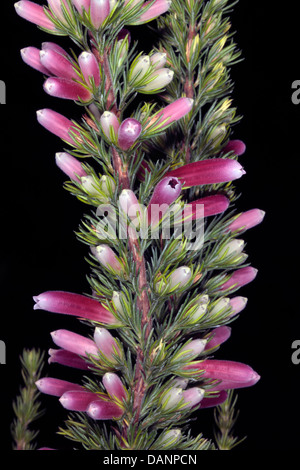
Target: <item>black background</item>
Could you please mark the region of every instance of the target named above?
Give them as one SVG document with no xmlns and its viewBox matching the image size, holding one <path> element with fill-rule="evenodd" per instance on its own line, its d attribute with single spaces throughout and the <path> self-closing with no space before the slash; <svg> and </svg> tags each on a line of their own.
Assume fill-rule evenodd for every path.
<svg viewBox="0 0 300 470">
<path fill-rule="evenodd" d="M 233 137 L 244 140 L 248 151 L 239 159 L 247 173 L 236 185 L 243 192 L 238 204 L 242 211 L 257 207 L 266 211 L 265 222 L 244 235 L 251 264 L 259 270 L 256 280 L 239 292 L 249 299 L 247 307 L 232 327 L 232 336 L 217 354 L 219 358 L 249 363 L 262 377 L 255 387 L 239 391 L 238 403 L 240 414 L 236 427 L 237 435 L 248 437 L 238 450 L 297 450 L 299 439 L 300 405 L 299 401 L 300 367 L 291 363 L 292 342 L 300 338 L 298 274 L 299 270 L 298 225 L 299 134 L 300 108 L 291 102 L 292 82 L 300 78 L 300 65 L 297 58 L 298 28 L 296 4 L 285 9 L 270 1 L 256 2 L 241 0 L 231 15 L 235 39 L 243 53 L 244 61 L 232 68 L 231 76 L 235 82 L 234 103 L 243 119 L 234 129 Z M 11 450 L 11 440 L 9 427 L 12 419 L 11 404 L 20 386 L 19 356 L 25 346 L 46 349 L 53 346 L 49 334 L 53 329 L 66 328 L 78 331 L 78 324 L 75 320 L 32 309 L 32 296 L 47 290 L 64 290 L 74 292 L 87 292 L 89 288 L 85 277 L 89 269 L 84 259 L 87 248 L 77 241 L 74 233 L 86 209 L 62 188 L 64 177 L 54 163 L 54 153 L 62 150 L 60 140 L 43 129 L 36 121 L 36 110 L 49 107 L 75 120 L 79 111 L 73 103 L 49 97 L 42 91 L 42 76 L 21 61 L 19 49 L 31 45 L 39 47 L 42 41 L 53 41 L 67 47 L 71 44 L 65 39 L 47 35 L 16 15 L 12 0 L 1 7 L 0 79 L 6 82 L 7 104 L 0 106 L 1 132 L 1 299 L 0 339 L 6 342 L 8 363 L 0 368 L 0 416 L 1 450 Z M 43 404 L 49 407 L 41 426 L 39 445 L 70 448 L 68 443 L 55 435 L 57 427 L 65 416 L 56 400 L 43 397 Z M 199 413 L 195 429 L 203 431 L 205 436 L 212 437 L 212 410 Z M 52 366 L 45 371 L 50 375 L 63 377 L 62 369 Z M 145 39 L 143 27 L 132 30 L 133 37 Z"/>
</svg>

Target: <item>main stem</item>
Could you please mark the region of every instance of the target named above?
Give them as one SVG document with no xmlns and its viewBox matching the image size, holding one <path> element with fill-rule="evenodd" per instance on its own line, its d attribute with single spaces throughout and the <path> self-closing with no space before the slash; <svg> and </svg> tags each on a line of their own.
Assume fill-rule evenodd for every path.
<svg viewBox="0 0 300 470">
<path fill-rule="evenodd" d="M 143 343 L 147 342 L 152 326 L 152 321 L 149 317 L 149 313 L 150 307 L 148 295 L 148 284 L 147 280 L 145 259 L 138 240 L 129 235 L 128 245 L 134 261 L 136 274 L 138 278 L 138 285 L 139 291 L 137 301 L 137 308 L 141 315 L 141 332 L 144 332 Z M 133 405 L 133 424 L 137 425 L 139 421 L 141 409 L 147 387 L 145 378 L 146 374 L 144 370 L 144 352 L 140 344 L 138 345 L 133 389 L 134 396 Z M 105 50 L 103 56 L 98 55 L 100 63 L 103 67 L 106 79 L 105 87 L 108 94 L 107 109 L 112 111 L 119 117 L 119 111 L 117 107 L 110 70 L 107 50 Z M 115 174 L 118 178 L 121 189 L 131 189 L 130 179 L 128 172 L 128 166 L 124 164 L 116 148 L 112 146 L 112 161 Z M 124 421 L 122 437 L 126 439 L 127 435 L 128 423 Z"/>
</svg>

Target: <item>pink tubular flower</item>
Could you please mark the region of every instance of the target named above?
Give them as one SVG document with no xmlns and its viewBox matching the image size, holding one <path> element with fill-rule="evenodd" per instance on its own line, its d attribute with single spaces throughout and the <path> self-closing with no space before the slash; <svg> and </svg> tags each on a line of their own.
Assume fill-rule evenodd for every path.
<svg viewBox="0 0 300 470">
<path fill-rule="evenodd" d="M 100 83 L 100 74 L 99 65 L 97 60 L 94 54 L 90 52 L 84 51 L 79 55 L 78 60 L 79 65 L 85 81 L 89 86 L 91 84 L 93 80 L 96 87 L 98 87 Z"/>
<path fill-rule="evenodd" d="M 98 322 L 112 325 L 116 323 L 116 320 L 112 313 L 98 301 L 83 295 L 61 291 L 48 291 L 34 297 L 35 304 L 34 307 L 35 310 L 40 309 L 55 313 L 66 314 Z"/>
<path fill-rule="evenodd" d="M 51 335 L 53 340 L 56 345 L 66 350 L 81 356 L 85 356 L 90 355 L 98 356 L 98 349 L 96 343 L 92 340 L 76 333 L 67 330 L 62 329 L 52 332 Z"/>
<path fill-rule="evenodd" d="M 153 193 L 148 205 L 148 221 L 153 224 L 157 224 L 172 203 L 176 201 L 180 194 L 181 193 L 182 185 L 179 179 L 171 177 L 164 177 L 155 187 Z"/>
<path fill-rule="evenodd" d="M 223 291 L 231 288 L 234 289 L 239 288 L 249 283 L 253 280 L 254 280 L 257 274 L 258 270 L 250 266 L 248 267 L 242 268 L 235 271 L 233 273 L 230 277 L 225 283 L 220 286 L 220 289 Z"/>
<path fill-rule="evenodd" d="M 207 339 L 207 342 L 205 346 L 205 351 L 209 351 L 218 347 L 226 341 L 228 340 L 231 335 L 231 328 L 227 326 L 222 326 L 215 328 L 211 333 Z"/>
<path fill-rule="evenodd" d="M 152 2 L 145 2 L 141 10 L 142 12 L 141 16 L 134 22 L 129 24 L 135 25 L 134 24 L 138 25 L 143 24 L 152 20 L 164 13 L 170 8 L 171 2 L 170 0 L 156 0 L 151 6 L 147 8 L 147 6 Z"/>
<path fill-rule="evenodd" d="M 103 400 L 97 400 L 90 403 L 86 411 L 88 415 L 92 418 L 96 420 L 103 420 L 118 419 L 122 416 L 124 412 L 121 407 L 114 403 L 109 401 Z"/>
<path fill-rule="evenodd" d="M 50 109 L 45 108 L 37 111 L 37 119 L 39 123 L 49 131 L 59 137 L 63 140 L 76 147 L 76 143 L 70 133 L 71 132 L 78 134 L 74 125 L 73 122 L 64 116 Z"/>
<path fill-rule="evenodd" d="M 227 210 L 229 206 L 230 202 L 227 197 L 221 194 L 214 194 L 216 195 L 207 196 L 191 202 L 188 204 L 192 206 L 192 220 L 197 219 L 197 205 L 204 205 L 204 217 L 206 217 L 219 214 Z M 201 211 L 198 212 L 201 214 Z"/>
<path fill-rule="evenodd" d="M 55 396 L 59 396 L 59 397 L 67 391 L 74 390 L 81 391 L 84 389 L 81 385 L 73 383 L 59 379 L 49 377 L 45 377 L 40 379 L 35 383 L 39 391 L 46 394 Z"/>
<path fill-rule="evenodd" d="M 163 129 L 167 127 L 172 123 L 180 119 L 190 112 L 193 106 L 194 100 L 189 98 L 182 97 L 178 99 L 161 110 L 152 116 L 146 127 L 153 126 L 151 125 L 155 124 L 155 129 Z"/>
<path fill-rule="evenodd" d="M 78 80 L 79 76 L 75 69 L 75 64 L 71 60 L 68 54 L 64 50 L 64 54 L 54 49 L 48 48 L 40 50 L 40 60 L 42 65 L 53 75 L 64 78 Z"/>
<path fill-rule="evenodd" d="M 99 29 L 109 14 L 110 12 L 110 5 L 109 0 L 90 0 L 90 14 L 91 22 L 95 29 Z"/>
<path fill-rule="evenodd" d="M 21 56 L 24 62 L 28 65 L 46 75 L 51 75 L 51 74 L 47 68 L 41 63 L 40 56 L 40 50 L 37 48 L 32 46 L 21 49 Z"/>
<path fill-rule="evenodd" d="M 25 0 L 22 0 L 14 4 L 15 9 L 17 14 L 28 21 L 33 23 L 41 27 L 45 28 L 49 30 L 55 31 L 56 29 L 53 23 L 47 16 L 44 11 L 44 7 L 33 2 Z"/>
<path fill-rule="evenodd" d="M 81 15 L 82 11 L 82 10 L 89 11 L 90 4 L 90 0 L 72 0 L 72 3 L 76 8 Z"/>
<path fill-rule="evenodd" d="M 95 330 L 94 335 L 94 340 L 97 347 L 104 356 L 111 361 L 112 361 L 116 360 L 114 356 L 118 356 L 120 355 L 120 351 L 117 342 L 108 330 L 104 328 L 98 328 L 98 326 Z"/>
<path fill-rule="evenodd" d="M 71 390 L 73 391 L 67 391 L 61 396 L 59 400 L 61 404 L 64 408 L 68 410 L 81 412 L 85 412 L 90 403 L 98 399 L 99 399 L 99 395 L 95 393 L 89 391 L 81 390 L 82 391 L 76 390 L 77 391 Z"/>
<path fill-rule="evenodd" d="M 225 146 L 222 150 L 222 153 L 227 153 L 232 152 L 237 156 L 239 156 L 245 153 L 246 149 L 246 145 L 240 140 L 230 140 Z"/>
<path fill-rule="evenodd" d="M 49 6 L 54 14 L 60 21 L 64 22 L 66 21 L 64 16 L 62 7 L 61 5 L 63 4 L 67 11 L 70 13 L 70 9 L 66 0 L 47 0 Z"/>
<path fill-rule="evenodd" d="M 65 152 L 58 152 L 55 156 L 55 160 L 57 165 L 67 176 L 74 181 L 80 182 L 80 178 L 87 175 L 86 171 L 83 168 L 79 160 L 76 159 L 76 158 L 69 154 Z"/>
<path fill-rule="evenodd" d="M 68 79 L 57 77 L 49 77 L 44 83 L 44 90 L 50 95 L 54 97 L 63 98 L 61 99 L 80 100 L 86 102 L 90 101 L 92 97 L 92 92 L 80 84 Z"/>
<path fill-rule="evenodd" d="M 71 59 L 71 57 L 62 47 L 55 43 L 51 42 L 43 42 L 42 45 L 42 50 L 45 51 L 52 50 L 56 52 L 62 54 L 60 55 L 67 57 L 65 58 Z"/>
<path fill-rule="evenodd" d="M 122 382 L 118 376 L 114 373 L 106 372 L 102 378 L 102 382 L 105 387 L 107 392 L 112 399 L 116 399 L 122 402 L 122 401 L 127 399 L 127 393 L 125 388 Z"/>
<path fill-rule="evenodd" d="M 56 350 L 51 348 L 50 350 L 49 348 L 49 357 L 48 362 L 49 364 L 54 363 L 58 363 L 58 364 L 77 369 L 86 370 L 90 369 L 87 363 L 87 362 L 78 355 L 69 351 L 62 349 L 60 349 Z"/>
<path fill-rule="evenodd" d="M 201 362 L 194 361 L 183 368 L 186 370 L 197 370 L 198 372 L 203 371 L 201 378 L 216 380 L 221 382 L 209 390 L 214 391 L 225 390 L 249 387 L 254 385 L 259 381 L 260 377 L 251 367 L 245 364 L 231 361 L 207 359 Z"/>
<path fill-rule="evenodd" d="M 221 390 L 219 394 L 217 395 L 210 396 L 203 398 L 203 400 L 201 402 L 201 409 L 214 407 L 217 406 L 218 406 L 224 402 L 227 398 L 228 394 L 225 390 Z"/>
<path fill-rule="evenodd" d="M 134 143 L 140 135 L 142 130 L 142 126 L 140 122 L 133 118 L 126 118 L 121 124 L 118 130 L 118 146 L 123 150 L 128 150 Z"/>
<path fill-rule="evenodd" d="M 241 214 L 230 224 L 227 230 L 233 232 L 238 230 L 241 231 L 247 230 L 261 223 L 264 218 L 265 214 L 265 212 L 259 209 L 252 209 Z"/>
<path fill-rule="evenodd" d="M 237 161 L 230 159 L 217 159 L 211 159 L 194 162 L 178 168 L 167 173 L 166 176 L 179 178 L 185 188 L 199 185 L 214 184 L 228 182 L 240 178 L 245 172 L 241 165 Z"/>
</svg>

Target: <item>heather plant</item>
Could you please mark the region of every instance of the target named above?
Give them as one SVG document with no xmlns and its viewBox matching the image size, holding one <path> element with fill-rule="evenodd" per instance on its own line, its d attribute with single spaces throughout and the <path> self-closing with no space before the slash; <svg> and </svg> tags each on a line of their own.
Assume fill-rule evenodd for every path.
<svg viewBox="0 0 300 470">
<path fill-rule="evenodd" d="M 226 0 L 49 0 L 45 6 L 22 0 L 14 5 L 18 14 L 58 40 L 25 47 L 20 51 L 24 62 L 43 74 L 43 91 L 56 99 L 71 100 L 82 109 L 81 119 L 76 120 L 48 108 L 37 110 L 37 121 L 60 141 L 61 149 L 55 156 L 56 165 L 66 176 L 65 188 L 89 208 L 77 231 L 78 239 L 86 244 L 90 291 L 86 293 L 65 292 L 62 287 L 34 295 L 34 309 L 78 318 L 77 332 L 59 328 L 50 334 L 55 347 L 50 349 L 46 376 L 36 376 L 34 392 L 30 381 L 30 393 L 44 393 L 66 410 L 65 423 L 58 423 L 60 434 L 73 442 L 75 449 L 98 450 L 204 450 L 231 449 L 239 442 L 232 434 L 235 401 L 232 391 L 253 385 L 261 378 L 249 365 L 234 361 L 218 359 L 218 349 L 231 335 L 231 325 L 246 307 L 247 299 L 236 292 L 256 277 L 257 270 L 250 265 L 245 250 L 244 232 L 263 221 L 264 212 L 259 209 L 238 208 L 238 196 L 234 183 L 246 173 L 238 158 L 247 150 L 244 142 L 232 138 L 234 126 L 241 120 L 231 98 L 233 86 L 229 69 L 240 60 L 240 53 L 234 41 L 229 15 L 234 3 Z M 200 433 L 191 432 L 190 419 L 208 407 L 214 408 L 219 431 L 214 441 Z M 141 50 L 139 41 L 131 41 L 132 30 L 142 24 L 153 42 L 149 51 Z M 34 364 L 41 366 L 36 353 L 26 355 L 26 368 L 35 376 Z M 60 364 L 65 370 L 65 380 L 51 376 L 51 363 Z M 31 447 L 32 436 L 24 441 L 23 436 L 28 430 L 14 432 L 17 449 L 21 441 Z M 82 371 L 82 380 L 75 383 L 67 379 L 71 369 Z M 59 36 L 69 37 L 72 47 L 67 51 L 59 45 Z M 17 407 L 19 417 L 26 404 L 26 394 Z M 90 329 L 90 336 L 81 334 L 81 324 Z"/>
</svg>

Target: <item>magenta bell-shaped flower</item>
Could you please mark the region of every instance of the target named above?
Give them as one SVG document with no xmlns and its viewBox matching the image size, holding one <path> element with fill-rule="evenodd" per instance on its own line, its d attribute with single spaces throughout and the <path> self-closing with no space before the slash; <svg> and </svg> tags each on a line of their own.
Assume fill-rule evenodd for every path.
<svg viewBox="0 0 300 470">
<path fill-rule="evenodd" d="M 259 224 L 263 221 L 265 214 L 265 212 L 259 209 L 252 209 L 241 214 L 230 224 L 227 230 L 233 232 L 238 230 L 239 231 L 244 231 L 249 229 Z"/>
<path fill-rule="evenodd" d="M 254 385 L 259 381 L 260 377 L 250 366 L 242 363 L 232 361 L 208 359 L 201 362 L 194 361 L 183 368 L 186 370 L 191 370 L 204 371 L 200 378 L 211 379 L 221 381 L 220 383 L 209 389 L 212 391 L 225 390 L 249 387 Z"/>
<path fill-rule="evenodd" d="M 76 333 L 64 329 L 60 329 L 53 332 L 51 334 L 53 342 L 58 346 L 66 350 L 81 356 L 85 356 L 89 355 L 98 356 L 98 348 L 95 342 L 92 340 Z"/>
<path fill-rule="evenodd" d="M 76 147 L 76 142 L 70 134 L 70 132 L 74 133 L 79 135 L 77 131 L 73 122 L 64 116 L 50 109 L 46 109 L 38 110 L 37 113 L 37 119 L 39 123 L 49 131 L 59 137 L 63 140 Z"/>
<path fill-rule="evenodd" d="M 82 85 L 72 80 L 67 79 L 59 77 L 49 77 L 44 83 L 43 87 L 45 92 L 54 97 L 73 100 L 78 101 L 88 102 L 92 99 L 92 95 L 91 91 L 87 89 Z"/>
<path fill-rule="evenodd" d="M 164 177 L 155 187 L 153 193 L 148 205 L 148 221 L 152 224 L 157 224 L 172 203 L 176 201 L 180 194 L 181 193 L 182 185 L 179 179 L 171 177 Z"/>
<path fill-rule="evenodd" d="M 55 313 L 66 314 L 98 322 L 112 325 L 116 323 L 116 320 L 112 313 L 98 301 L 83 295 L 61 291 L 48 291 L 34 297 L 34 302 L 35 300 L 34 310 L 40 309 Z"/>
<path fill-rule="evenodd" d="M 68 391 L 74 390 L 75 391 L 81 391 L 85 389 L 81 385 L 73 383 L 63 380 L 50 377 L 45 377 L 40 379 L 35 383 L 39 391 L 46 394 L 59 397 Z"/>
<path fill-rule="evenodd" d="M 99 400 L 99 399 L 90 403 L 86 411 L 86 412 L 92 419 L 99 420 L 105 420 L 118 419 L 122 416 L 124 412 L 122 408 L 116 404 L 110 401 L 104 400 Z"/>
<path fill-rule="evenodd" d="M 222 150 L 222 153 L 227 153 L 232 152 L 237 156 L 239 156 L 245 153 L 246 149 L 246 145 L 240 140 L 230 140 L 225 146 Z"/>
<path fill-rule="evenodd" d="M 118 145 L 121 149 L 125 151 L 129 149 L 134 143 L 140 135 L 142 130 L 142 126 L 140 122 L 133 118 L 126 118 L 121 124 L 118 130 Z"/>
<path fill-rule="evenodd" d="M 37 70 L 45 75 L 51 75 L 51 74 L 47 68 L 41 63 L 40 56 L 40 52 L 41 52 L 38 48 L 29 46 L 25 48 L 21 49 L 21 56 L 24 62 L 28 65 Z"/>
<path fill-rule="evenodd" d="M 58 167 L 73 181 L 80 182 L 80 178 L 87 175 L 86 171 L 83 168 L 81 162 L 71 155 L 65 152 L 58 152 L 55 156 L 55 160 Z"/>
<path fill-rule="evenodd" d="M 44 49 L 44 47 L 40 52 L 40 61 L 43 66 L 49 71 L 51 75 L 58 77 L 79 80 L 79 73 L 76 72 L 75 66 L 75 62 L 71 60 L 71 57 L 65 52 L 64 54 L 54 49 L 48 48 Z"/>
<path fill-rule="evenodd" d="M 236 160 L 216 158 L 215 159 L 211 159 L 194 162 L 183 166 L 169 172 L 168 172 L 166 176 L 175 177 L 181 180 L 184 188 L 200 185 L 214 184 L 228 182 L 240 178 L 245 172 L 242 167 Z"/>
<path fill-rule="evenodd" d="M 237 270 L 232 273 L 229 279 L 220 286 L 220 289 L 223 291 L 231 288 L 232 289 L 236 289 L 248 284 L 249 283 L 253 280 L 254 280 L 256 276 L 258 271 L 257 269 L 250 266 L 243 268 Z"/>
<path fill-rule="evenodd" d="M 59 400 L 61 404 L 64 408 L 68 410 L 81 412 L 85 412 L 88 407 L 90 403 L 100 398 L 98 394 L 85 390 L 80 391 L 76 391 L 72 390 L 73 391 L 67 391 L 61 396 Z"/>
<path fill-rule="evenodd" d="M 91 22 L 95 29 L 99 29 L 100 28 L 110 12 L 110 5 L 109 0 L 90 0 L 90 14 Z"/>
<path fill-rule="evenodd" d="M 25 0 L 22 0 L 14 4 L 15 9 L 17 14 L 28 21 L 33 23 L 41 27 L 53 31 L 57 31 L 53 23 L 47 16 L 44 11 L 44 7 L 33 2 Z"/>
<path fill-rule="evenodd" d="M 77 369 L 84 370 L 88 370 L 89 368 L 88 363 L 78 355 L 69 351 L 62 349 L 54 349 L 50 348 L 48 352 L 49 352 L 49 357 L 48 362 L 49 364 L 54 363 L 58 363 L 58 364 Z"/>
</svg>

